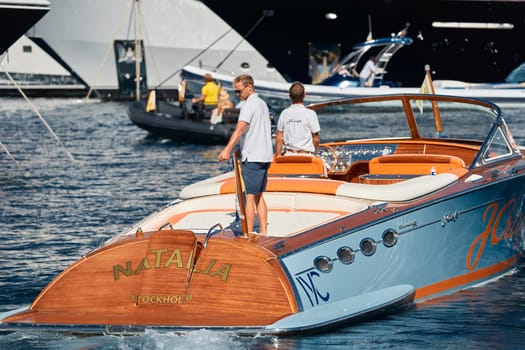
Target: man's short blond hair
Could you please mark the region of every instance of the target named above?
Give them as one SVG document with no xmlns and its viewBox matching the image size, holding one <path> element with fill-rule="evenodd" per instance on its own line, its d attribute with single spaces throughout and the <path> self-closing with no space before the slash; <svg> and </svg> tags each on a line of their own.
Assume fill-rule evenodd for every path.
<svg viewBox="0 0 525 350">
<path fill-rule="evenodd" d="M 254 81 L 251 75 L 246 74 L 242 74 L 236 77 L 235 78 L 233 82 L 234 84 L 237 83 L 241 82 L 242 83 L 244 87 L 249 85 L 254 86 Z"/>
</svg>

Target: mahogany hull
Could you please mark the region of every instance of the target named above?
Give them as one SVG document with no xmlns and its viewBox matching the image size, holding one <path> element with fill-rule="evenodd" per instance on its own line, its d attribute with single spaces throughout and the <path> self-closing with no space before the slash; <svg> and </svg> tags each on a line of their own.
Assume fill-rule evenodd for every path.
<svg viewBox="0 0 525 350">
<path fill-rule="evenodd" d="M 67 269 L 48 285 L 35 300 L 27 312 L 9 317 L 5 322 L 52 324 L 184 326 L 257 326 L 271 323 L 297 310 L 290 288 L 281 269 L 275 262 L 275 257 L 261 251 L 245 240 L 210 240 L 207 249 L 201 249 L 194 266 L 194 247 L 202 247 L 193 233 L 169 230 L 156 232 L 137 237 L 96 250 Z"/>
</svg>

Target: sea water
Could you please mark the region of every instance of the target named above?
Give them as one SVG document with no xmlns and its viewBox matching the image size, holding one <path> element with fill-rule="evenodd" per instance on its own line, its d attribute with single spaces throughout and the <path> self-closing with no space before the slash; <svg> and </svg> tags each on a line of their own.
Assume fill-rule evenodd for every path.
<svg viewBox="0 0 525 350">
<path fill-rule="evenodd" d="M 28 305 L 49 282 L 69 265 L 108 239 L 174 199 L 184 185 L 230 170 L 230 165 L 216 161 L 222 146 L 203 146 L 179 143 L 153 137 L 132 124 L 126 114 L 127 103 L 88 101 L 72 99 L 33 99 L 32 103 L 57 137 L 53 136 L 30 105 L 22 99 L 0 99 L 0 141 L 10 151 L 11 157 L 0 149 L 0 313 Z M 226 333 L 200 330 L 184 334 L 150 331 L 134 336 L 105 335 L 85 337 L 53 332 L 16 332 L 0 334 L 0 349 L 313 349 L 525 349 L 525 263 L 517 273 L 485 285 L 421 304 L 399 313 L 384 316 L 313 335 L 286 337 L 264 336 L 237 336 Z M 525 115 L 520 105 L 504 108 L 509 126 L 519 144 L 525 145 Z M 334 117 L 330 123 L 322 125 L 321 138 L 342 138 L 344 130 Z"/>
</svg>

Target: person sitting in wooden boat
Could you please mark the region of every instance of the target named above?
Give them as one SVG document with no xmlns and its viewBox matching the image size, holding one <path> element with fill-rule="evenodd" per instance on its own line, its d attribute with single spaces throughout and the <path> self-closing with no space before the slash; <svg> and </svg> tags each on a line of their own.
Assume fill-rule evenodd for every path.
<svg viewBox="0 0 525 350">
<path fill-rule="evenodd" d="M 220 123 L 222 120 L 222 114 L 225 109 L 230 108 L 234 108 L 234 105 L 230 98 L 230 96 L 228 92 L 222 88 L 220 90 L 219 97 L 219 101 L 216 108 L 214 109 L 213 110 L 211 115 L 210 122 L 212 124 Z"/>
<path fill-rule="evenodd" d="M 194 107 L 201 116 L 204 110 L 213 110 L 217 104 L 219 95 L 220 87 L 215 83 L 211 74 L 207 72 L 204 76 L 204 80 L 205 82 L 201 89 L 201 97 L 192 98 L 192 103 Z"/>
<path fill-rule="evenodd" d="M 276 138 L 276 155 L 304 153 L 315 155 L 320 142 L 320 127 L 317 115 L 315 111 L 307 108 L 304 105 L 305 90 L 303 84 L 299 82 L 293 82 L 289 89 L 289 94 L 292 104 L 281 112 L 277 125 Z"/>
</svg>

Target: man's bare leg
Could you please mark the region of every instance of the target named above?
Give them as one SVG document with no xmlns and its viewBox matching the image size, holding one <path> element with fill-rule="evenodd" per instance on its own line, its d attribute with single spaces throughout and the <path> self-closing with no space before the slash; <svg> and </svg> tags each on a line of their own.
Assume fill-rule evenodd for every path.
<svg viewBox="0 0 525 350">
<path fill-rule="evenodd" d="M 263 193 L 259 193 L 259 194 L 255 196 L 255 200 L 257 213 L 259 224 L 260 233 L 266 235 L 267 233 L 267 206 L 264 198 Z"/>
<path fill-rule="evenodd" d="M 248 232 L 253 232 L 255 216 L 256 206 L 255 208 L 256 195 L 251 194 L 247 194 L 246 197 L 246 203 L 245 207 L 246 211 L 246 220 Z"/>
</svg>

